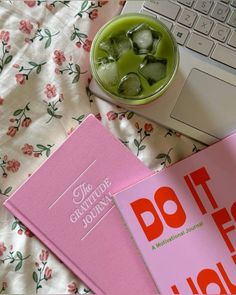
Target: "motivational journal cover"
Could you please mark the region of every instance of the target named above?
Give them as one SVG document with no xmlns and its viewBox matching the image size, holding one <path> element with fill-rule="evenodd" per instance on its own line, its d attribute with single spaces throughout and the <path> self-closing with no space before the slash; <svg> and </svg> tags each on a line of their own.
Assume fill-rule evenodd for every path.
<svg viewBox="0 0 236 295">
<path fill-rule="evenodd" d="M 114 198 L 131 233 L 154 279 L 159 291 L 163 294 L 236 294 L 236 153 L 236 134 L 235 134 L 172 166 L 152 176 L 148 177 L 134 185 L 116 194 Z"/>
<path fill-rule="evenodd" d="M 97 294 L 128 294 L 153 294 L 157 292 L 154 282 L 130 236 L 129 232 L 125 226 L 118 210 L 113 203 L 112 192 L 120 190 L 133 183 L 153 173 L 147 168 L 117 139 L 91 114 L 28 180 L 5 202 L 5 206 L 33 232 L 50 250 Z"/>
</svg>

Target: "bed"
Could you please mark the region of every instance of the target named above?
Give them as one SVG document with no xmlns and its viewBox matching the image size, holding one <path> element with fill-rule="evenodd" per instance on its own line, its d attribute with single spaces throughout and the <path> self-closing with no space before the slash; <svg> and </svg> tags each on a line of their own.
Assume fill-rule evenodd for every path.
<svg viewBox="0 0 236 295">
<path fill-rule="evenodd" d="M 91 292 L 87 286 L 64 266 L 21 222 L 9 213 L 2 205 L 5 199 L 9 197 L 63 142 L 88 114 L 92 113 L 147 166 L 154 171 L 159 171 L 179 160 L 201 149 L 202 145 L 172 130 L 166 129 L 127 110 L 108 103 L 92 95 L 88 87 L 91 77 L 89 65 L 89 54 L 92 41 L 97 30 L 108 20 L 119 13 L 125 1 L 84 1 L 54 0 L 0 0 L 0 194 L 0 294 L 36 294 L 74 294 L 78 293 L 85 294 Z"/>
</svg>

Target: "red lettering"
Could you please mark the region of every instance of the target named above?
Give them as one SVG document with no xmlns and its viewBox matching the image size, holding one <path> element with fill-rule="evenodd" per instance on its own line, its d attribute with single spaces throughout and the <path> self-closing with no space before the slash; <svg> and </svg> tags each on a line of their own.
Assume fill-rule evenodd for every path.
<svg viewBox="0 0 236 295">
<path fill-rule="evenodd" d="M 190 278 L 191 277 L 187 278 L 187 281 L 190 288 L 192 292 L 192 294 L 199 294 L 199 293 L 196 288 L 192 279 Z M 172 285 L 174 286 L 171 286 L 171 288 L 173 292 L 173 294 L 180 294 L 180 293 L 176 285 Z"/>
<path fill-rule="evenodd" d="M 235 226 L 234 225 L 224 228 L 223 225 L 228 222 L 232 221 L 230 216 L 225 207 L 212 214 L 213 219 L 219 230 L 228 248 L 231 253 L 235 251 L 235 249 L 229 238 L 227 234 L 231 231 L 235 230 Z"/>
<path fill-rule="evenodd" d="M 171 288 L 173 292 L 173 294 L 180 294 L 178 289 L 177 289 L 176 285 L 173 285 Z"/>
<path fill-rule="evenodd" d="M 189 277 L 188 279 L 187 277 L 187 281 L 191 289 L 193 295 L 194 294 L 199 294 L 199 292 L 197 290 L 195 285 L 194 284 L 193 280 Z"/>
<path fill-rule="evenodd" d="M 163 226 L 161 221 L 151 201 L 145 198 L 143 198 L 135 201 L 131 203 L 131 206 L 149 242 L 157 238 L 162 234 L 163 230 Z M 147 226 L 142 217 L 143 212 L 144 213 L 147 212 L 151 213 L 154 219 L 153 223 Z"/>
<path fill-rule="evenodd" d="M 236 294 L 236 285 L 232 283 L 227 274 L 222 264 L 221 263 L 217 263 L 217 266 L 224 280 L 228 287 L 231 294 Z"/>
<path fill-rule="evenodd" d="M 207 212 L 200 198 L 191 181 L 189 177 L 189 176 L 185 175 L 187 176 L 184 176 L 185 181 L 191 193 L 195 200 L 195 201 L 197 204 L 200 210 L 203 215 L 207 213 Z"/>
<path fill-rule="evenodd" d="M 212 194 L 206 182 L 210 180 L 210 178 L 205 167 L 203 167 L 195 171 L 190 174 L 193 181 L 196 186 L 201 185 L 203 188 L 211 204 L 214 209 L 218 208 L 218 206 L 213 195 Z"/>
<path fill-rule="evenodd" d="M 214 209 L 218 208 L 218 206 L 213 195 L 212 194 L 206 182 L 210 180 L 210 178 L 205 167 L 203 167 L 191 173 L 190 175 L 195 185 L 196 186 L 197 186 L 201 185 L 209 200 L 211 204 Z M 203 204 L 199 195 L 195 189 L 189 177 L 189 176 L 186 175 L 184 178 L 196 202 L 200 210 L 203 215 L 207 213 L 207 212 Z"/>
<path fill-rule="evenodd" d="M 167 225 L 173 228 L 177 228 L 181 226 L 185 223 L 186 219 L 186 215 L 180 202 L 177 196 L 173 190 L 169 187 L 160 187 L 156 192 L 154 198 L 157 205 Z M 169 214 L 165 212 L 164 208 L 164 204 L 168 201 L 172 201 L 176 204 L 177 208 L 177 209 L 173 214 Z"/>
<path fill-rule="evenodd" d="M 200 288 L 202 294 L 207 294 L 207 287 L 211 284 L 213 283 L 219 286 L 220 290 L 221 291 L 217 294 L 227 294 L 227 293 L 222 282 L 221 281 L 218 275 L 214 270 L 210 269 L 203 269 L 198 275 L 197 277 L 197 281 Z"/>
<path fill-rule="evenodd" d="M 231 213 L 236 223 L 236 202 L 232 205 L 231 209 Z"/>
<path fill-rule="evenodd" d="M 213 269 L 207 268 L 203 269 L 199 272 L 197 276 L 197 280 L 196 285 L 190 276 L 186 280 L 191 290 L 192 294 L 209 294 L 210 289 L 208 289 L 211 284 L 215 285 L 219 287 L 219 293 L 216 294 L 236 294 L 236 284 L 233 283 L 230 279 L 224 267 L 220 261 L 216 265 L 218 269 L 219 273 Z M 182 294 L 182 292 L 180 293 L 179 290 L 176 285 L 172 285 L 171 288 L 174 294 Z M 236 255 L 232 256 L 232 258 L 236 265 Z M 200 293 L 198 292 L 197 287 L 199 287 L 201 291 Z M 225 291 L 227 286 L 227 290 L 230 292 Z M 220 276 L 221 274 L 222 278 Z"/>
</svg>

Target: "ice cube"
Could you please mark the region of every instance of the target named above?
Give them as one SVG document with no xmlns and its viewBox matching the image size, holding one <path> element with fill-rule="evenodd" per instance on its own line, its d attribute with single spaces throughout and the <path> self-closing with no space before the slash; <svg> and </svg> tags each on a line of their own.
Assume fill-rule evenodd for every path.
<svg viewBox="0 0 236 295">
<path fill-rule="evenodd" d="M 140 74 L 148 81 L 149 85 L 152 85 L 157 82 L 166 77 L 167 61 L 166 59 L 161 58 L 157 58 L 151 55 L 147 55 L 144 59 L 143 63 L 140 65 L 139 70 Z"/>
<path fill-rule="evenodd" d="M 129 50 L 130 50 L 132 46 L 131 45 L 130 39 L 127 37 L 125 33 L 120 33 L 120 34 L 114 37 L 113 39 L 115 44 L 116 44 L 117 50 L 119 52 L 119 56 L 122 56 L 124 54 Z"/>
<path fill-rule="evenodd" d="M 99 44 L 99 47 L 107 53 L 108 55 L 116 60 L 117 60 L 125 53 L 131 48 L 131 44 L 129 39 L 126 35 L 125 33 L 119 33 L 119 34 L 112 37 L 103 41 Z"/>
<path fill-rule="evenodd" d="M 98 68 L 97 73 L 102 82 L 105 84 L 113 86 L 117 84 L 118 82 L 119 75 L 118 71 L 118 67 L 116 61 L 112 59 L 108 58 L 103 58 L 98 60 L 98 64 L 99 64 Z"/>
<path fill-rule="evenodd" d="M 119 56 L 119 52 L 118 52 L 113 39 L 109 39 L 102 41 L 99 45 L 100 49 L 101 49 L 107 53 L 109 57 L 111 57 L 117 60 Z"/>
<path fill-rule="evenodd" d="M 155 53 L 158 44 L 161 38 L 161 33 L 158 32 L 154 30 L 147 25 L 145 24 L 141 24 L 132 29 L 128 31 L 127 36 L 132 40 L 133 48 L 135 54 L 140 54 Z"/>
<path fill-rule="evenodd" d="M 146 51 L 143 53 L 147 53 L 146 52 L 152 45 L 153 40 L 151 31 L 148 29 L 142 29 L 144 30 L 139 30 L 135 32 L 134 32 L 132 40 L 137 46 L 140 51 Z"/>
<path fill-rule="evenodd" d="M 126 96 L 136 96 L 140 94 L 142 90 L 142 87 L 141 82 L 139 76 L 135 73 L 131 73 L 133 72 L 129 73 L 121 79 L 120 83 L 118 87 L 118 92 L 123 95 Z"/>
</svg>

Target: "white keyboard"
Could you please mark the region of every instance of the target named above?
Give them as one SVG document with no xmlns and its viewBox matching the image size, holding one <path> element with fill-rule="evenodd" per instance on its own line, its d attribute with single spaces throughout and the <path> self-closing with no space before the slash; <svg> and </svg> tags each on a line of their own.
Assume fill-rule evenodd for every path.
<svg viewBox="0 0 236 295">
<path fill-rule="evenodd" d="M 216 61 L 232 68 L 236 70 L 236 0 L 162 0 L 146 0 L 141 12 L 147 14 L 154 16 L 158 16 L 172 32 L 178 44 Z"/>
</svg>

